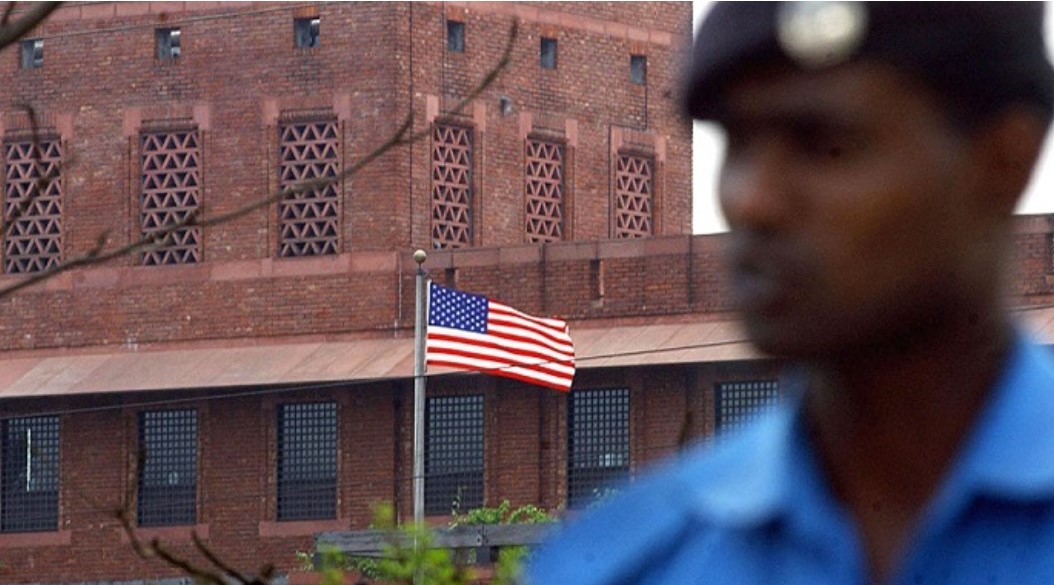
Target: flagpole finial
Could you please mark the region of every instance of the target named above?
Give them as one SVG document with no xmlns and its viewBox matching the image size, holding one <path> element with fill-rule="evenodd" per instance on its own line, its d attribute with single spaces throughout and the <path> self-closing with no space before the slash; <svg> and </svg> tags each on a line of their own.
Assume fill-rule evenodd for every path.
<svg viewBox="0 0 1054 585">
<path fill-rule="evenodd" d="M 427 259 L 427 255 L 425 251 L 421 249 L 417 249 L 413 254 L 413 259 L 418 265 L 422 265 L 425 261 Z"/>
</svg>

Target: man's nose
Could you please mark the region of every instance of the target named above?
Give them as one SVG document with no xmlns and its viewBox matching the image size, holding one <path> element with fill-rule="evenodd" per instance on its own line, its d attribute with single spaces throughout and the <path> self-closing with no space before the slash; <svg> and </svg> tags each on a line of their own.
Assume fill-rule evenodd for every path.
<svg viewBox="0 0 1054 585">
<path fill-rule="evenodd" d="M 757 231 L 768 231 L 779 230 L 790 221 L 794 212 L 793 175 L 784 155 L 775 144 L 758 144 L 743 152 L 730 152 L 722 168 L 719 184 L 719 198 L 726 220 L 733 229 L 745 229 Z"/>
</svg>

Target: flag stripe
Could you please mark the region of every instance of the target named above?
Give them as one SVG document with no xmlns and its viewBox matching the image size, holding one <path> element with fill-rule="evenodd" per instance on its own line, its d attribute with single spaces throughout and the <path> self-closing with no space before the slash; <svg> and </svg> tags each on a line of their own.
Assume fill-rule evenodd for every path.
<svg viewBox="0 0 1054 585">
<path fill-rule="evenodd" d="M 531 316 L 500 303 L 489 301 L 490 319 L 495 319 L 503 317 L 520 320 L 525 324 L 533 327 L 540 331 L 547 331 L 552 333 L 555 340 L 564 337 L 567 326 L 565 322 L 552 319 L 543 319 Z"/>
<path fill-rule="evenodd" d="M 428 348 L 437 351 L 452 348 L 464 351 L 473 351 L 486 352 L 493 355 L 502 354 L 509 354 L 511 359 L 518 359 L 522 361 L 529 359 L 533 360 L 535 364 L 562 363 L 573 363 L 573 354 L 539 351 L 536 346 L 528 344 L 508 343 L 498 343 L 484 339 L 470 340 L 454 335 L 449 335 L 439 330 L 430 334 L 426 342 Z"/>
<path fill-rule="evenodd" d="M 503 319 L 495 319 L 493 318 L 488 320 L 488 330 L 493 334 L 503 332 L 516 334 L 522 338 L 530 338 L 532 342 L 540 343 L 559 351 L 571 351 L 571 344 L 547 332 L 537 331 L 528 327 L 523 327 L 521 324 Z M 565 338 L 567 334 L 562 334 Z"/>
<path fill-rule="evenodd" d="M 449 289 L 432 283 L 429 288 L 428 329 L 426 344 L 426 362 L 431 365 L 479 371 L 565 391 L 570 389 L 575 371 L 573 344 L 566 323 L 560 320 L 533 316 L 481 296 Z"/>
<path fill-rule="evenodd" d="M 488 366 L 486 362 L 481 360 L 473 367 L 466 367 L 466 362 L 462 360 L 436 360 L 428 362 L 430 365 L 480 371 L 503 377 L 515 379 L 529 383 L 536 384 L 566 392 L 571 382 L 570 378 L 553 377 L 544 375 L 532 370 L 516 367 L 502 367 Z"/>
<path fill-rule="evenodd" d="M 541 372 L 572 377 L 575 369 L 570 361 L 556 362 L 546 360 L 528 359 L 511 352 L 481 350 L 475 346 L 460 344 L 436 343 L 428 346 L 429 360 L 448 358 L 484 359 L 499 363 L 503 366 L 518 365 L 531 368 Z"/>
</svg>

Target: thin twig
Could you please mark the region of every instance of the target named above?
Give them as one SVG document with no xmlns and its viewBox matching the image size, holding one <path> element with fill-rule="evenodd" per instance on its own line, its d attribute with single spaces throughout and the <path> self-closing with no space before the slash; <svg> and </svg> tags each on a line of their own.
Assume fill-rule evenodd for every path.
<svg viewBox="0 0 1054 585">
<path fill-rule="evenodd" d="M 235 580 L 240 583 L 248 583 L 251 579 L 244 574 L 236 570 L 221 559 L 202 541 L 196 531 L 192 531 L 191 535 L 193 543 L 198 551 L 210 562 L 221 571 Z"/>
<path fill-rule="evenodd" d="M 50 16 L 62 3 L 58 2 L 41 2 L 33 3 L 26 13 L 17 19 L 0 26 L 0 50 L 20 39 Z"/>
<path fill-rule="evenodd" d="M 14 1 L 10 1 L 7 5 L 4 11 L 2 18 L 0 18 L 0 28 L 6 26 L 9 22 L 10 17 L 17 4 L 18 3 Z"/>
</svg>

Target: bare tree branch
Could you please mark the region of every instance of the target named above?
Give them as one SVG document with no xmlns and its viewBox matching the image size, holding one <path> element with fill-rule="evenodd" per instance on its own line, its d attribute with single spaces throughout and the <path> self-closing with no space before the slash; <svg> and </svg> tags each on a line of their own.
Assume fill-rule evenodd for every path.
<svg viewBox="0 0 1054 585">
<path fill-rule="evenodd" d="M 4 15 L 4 22 L 0 29 L 0 50 L 20 39 L 50 16 L 62 3 L 58 2 L 40 2 L 33 3 L 26 13 L 16 20 L 8 22 L 14 3 L 10 4 Z"/>
<path fill-rule="evenodd" d="M 68 270 L 102 263 L 156 246 L 170 234 L 182 228 L 198 225 L 208 227 L 230 222 L 270 205 L 289 196 L 313 190 L 339 182 L 354 175 L 363 168 L 395 147 L 409 144 L 428 136 L 432 129 L 426 128 L 408 135 L 413 123 L 413 112 L 411 111 L 390 138 L 340 173 L 332 177 L 324 177 L 302 182 L 280 190 L 257 201 L 227 213 L 203 219 L 193 213 L 133 242 L 104 253 L 107 233 L 101 236 L 96 246 L 83 255 L 72 258 L 0 289 L 0 298 L 36 284 Z M 518 20 L 513 22 L 502 58 L 472 91 L 464 97 L 451 109 L 451 113 L 459 113 L 493 83 L 508 66 L 519 28 Z"/>
<path fill-rule="evenodd" d="M 6 26 L 9 22 L 10 17 L 12 13 L 17 5 L 17 2 L 11 0 L 7 5 L 4 11 L 2 18 L 0 18 L 0 28 Z"/>
</svg>

